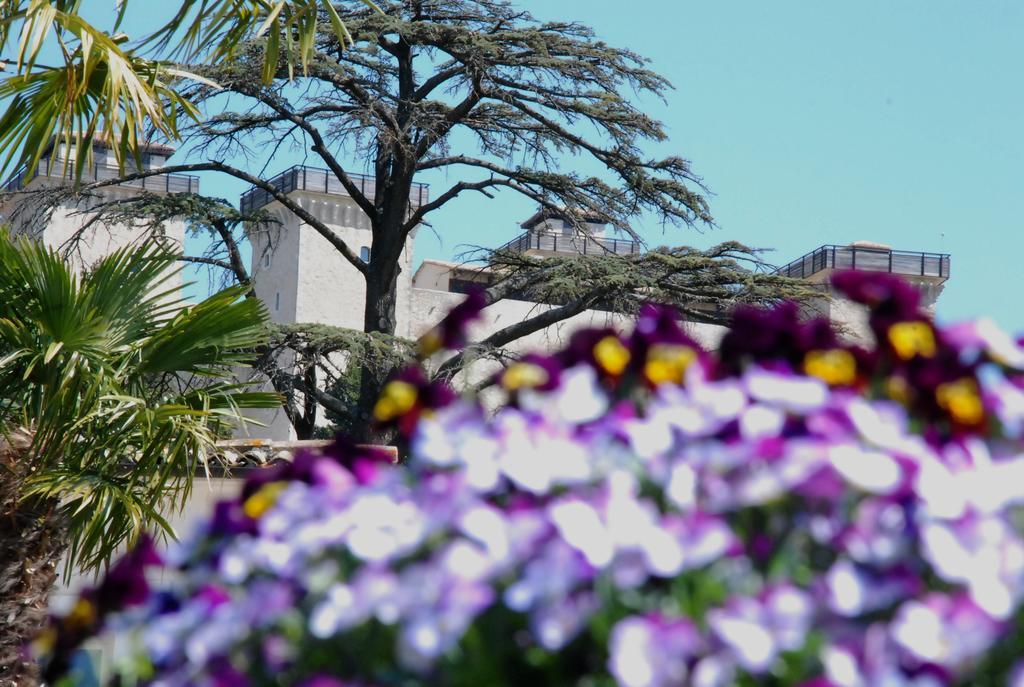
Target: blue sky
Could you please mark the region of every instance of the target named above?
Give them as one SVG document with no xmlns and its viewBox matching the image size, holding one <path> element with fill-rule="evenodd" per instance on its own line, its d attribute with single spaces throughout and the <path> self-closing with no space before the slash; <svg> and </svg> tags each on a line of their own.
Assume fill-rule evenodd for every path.
<svg viewBox="0 0 1024 687">
<path fill-rule="evenodd" d="M 775 250 L 779 262 L 794 258 L 820 244 L 872 239 L 902 249 L 952 253 L 952 277 L 939 302 L 939 316 L 948 320 L 988 314 L 1015 331 L 1024 331 L 1024 236 L 1020 230 L 1024 151 L 1024 94 L 1015 75 L 1023 55 L 1024 3 L 1010 1 L 878 0 L 849 3 L 776 0 L 772 2 L 721 0 L 713 2 L 670 1 L 637 3 L 567 1 L 524 3 L 540 16 L 575 18 L 590 23 L 603 39 L 641 51 L 676 87 L 665 105 L 651 103 L 650 111 L 669 125 L 670 141 L 661 152 L 683 154 L 714 192 L 711 206 L 719 228 L 699 236 L 676 229 L 680 241 L 703 246 L 726 238 Z M 660 231 L 652 226 L 645 235 L 657 242 Z"/>
<path fill-rule="evenodd" d="M 518 4 L 544 19 L 574 19 L 591 25 L 602 40 L 644 54 L 676 86 L 665 102 L 644 101 L 645 108 L 667 124 L 670 140 L 651 149 L 651 154 L 685 156 L 708 185 L 717 228 L 700 232 L 641 220 L 636 227 L 650 243 L 707 246 L 730 239 L 773 250 L 770 261 L 784 263 L 822 244 L 872 240 L 901 249 L 952 253 L 952 277 L 938 305 L 943 321 L 989 314 L 1010 330 L 1024 332 L 1023 236 L 1021 230 L 1024 92 L 1018 84 L 1024 31 L 1024 4 L 1013 0 L 960 1 L 946 0 L 864 0 L 858 3 L 739 0 L 650 0 L 642 4 L 607 0 L 524 0 Z M 416 244 L 417 258 L 453 258 L 470 244 L 496 246 L 518 234 L 518 223 L 534 210 L 531 202 L 505 194 L 494 200 L 469 196 L 432 215 L 436 232 L 422 231 Z M 243 185 L 204 178 L 204 192 L 236 199 Z M 89 10 L 108 12 L 113 0 L 85 0 Z M 283 156 L 267 168 L 272 174 L 297 161 Z M 134 34 L 147 18 L 148 9 L 126 27 Z M 431 179 L 436 193 L 451 179 Z"/>
</svg>

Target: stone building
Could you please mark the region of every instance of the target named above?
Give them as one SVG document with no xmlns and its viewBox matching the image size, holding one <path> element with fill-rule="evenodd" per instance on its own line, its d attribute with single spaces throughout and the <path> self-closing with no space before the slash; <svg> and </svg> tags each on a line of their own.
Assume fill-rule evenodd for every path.
<svg viewBox="0 0 1024 687">
<path fill-rule="evenodd" d="M 25 168 L 17 172 L 0 187 L 0 222 L 8 223 L 14 236 L 25 235 L 37 239 L 54 249 L 66 253 L 79 268 L 88 266 L 115 250 L 138 243 L 146 237 L 138 228 L 94 222 L 86 232 L 81 230 L 95 218 L 95 213 L 89 211 L 90 204 L 104 203 L 130 197 L 145 191 L 160 194 L 199 193 L 199 178 L 191 175 L 171 174 L 153 176 L 104 187 L 95 191 L 89 200 L 74 204 L 62 203 L 50 212 L 42 212 L 41 200 L 31 194 L 44 189 L 55 189 L 69 184 L 74 175 L 75 149 L 64 144 L 51 144 L 31 174 Z M 122 174 L 113 151 L 100 139 L 94 143 L 93 158 L 81 175 L 84 183 L 119 178 Z M 166 145 L 147 144 L 141 150 L 141 170 L 162 168 L 175 149 Z M 185 235 L 185 222 L 179 219 L 165 222 L 160 230 L 163 240 L 171 247 L 181 251 Z M 183 282 L 179 273 L 167 285 L 169 289 Z M 136 163 L 132 162 L 126 171 L 131 172 Z"/>
<path fill-rule="evenodd" d="M 248 228 L 253 257 L 250 270 L 256 295 L 267 305 L 273 323 L 315 323 L 357 329 L 362 328 L 365 285 L 362 276 L 323 238 L 262 188 L 252 187 L 241 196 L 242 210 L 264 210 L 278 222 L 274 225 Z M 926 307 L 933 307 L 950 273 L 950 257 L 945 254 L 900 251 L 881 244 L 859 242 L 843 246 L 824 245 L 780 268 L 780 273 L 827 287 L 829 274 L 841 268 L 889 272 L 900 275 L 920 287 Z M 397 336 L 415 340 L 461 300 L 470 283 L 489 280 L 487 268 L 436 260 L 414 261 L 415 231 L 408 237 L 401 261 L 397 298 Z M 328 226 L 366 260 L 373 240 L 369 220 L 329 171 L 295 165 L 268 181 Z M 57 248 L 69 246 L 68 242 L 91 217 L 87 206 L 59 207 L 45 223 L 32 222 L 24 207 L 32 198 L 16 192 L 66 184 L 73 160 L 63 146 L 53 146 L 29 179 L 18 173 L 3 186 L 7 194 L 0 202 L 0 218 L 14 218 L 14 233 L 27 233 Z M 620 235 L 595 218 L 587 218 L 582 232 L 560 214 L 541 210 L 522 223 L 522 233 L 502 248 L 536 256 L 606 253 L 633 255 L 643 250 L 639 243 Z M 625 322 L 623 317 L 595 310 L 587 311 L 513 343 L 512 352 L 555 347 L 573 331 L 584 326 Z M 92 228 L 75 246 L 74 257 L 87 265 L 111 250 L 139 241 L 139 229 L 103 225 Z M 471 333 L 476 339 L 555 306 L 507 298 L 487 308 Z M 158 193 L 199 192 L 198 177 L 170 174 L 104 187 L 99 195 L 105 200 L 127 197 L 143 189 Z M 863 315 L 855 306 L 840 299 L 822 300 L 816 307 L 833 320 L 843 323 L 851 336 L 865 336 Z M 250 437 L 277 440 L 294 439 L 294 431 L 283 411 L 257 415 L 265 427 L 249 427 Z M 95 181 L 120 176 L 113 154 L 99 142 L 84 178 Z M 713 348 L 723 331 L 715 325 L 689 323 L 691 336 Z M 142 160 L 144 168 L 159 168 L 174 151 L 163 145 L 146 146 Z M 185 235 L 184 221 L 166 222 L 162 232 L 167 241 L 181 245 Z M 415 183 L 411 200 L 414 207 L 429 201 L 429 187 Z M 486 361 L 471 369 L 468 381 L 477 380 L 492 369 Z M 373 195 L 373 178 L 354 175 L 364 194 Z"/>
<path fill-rule="evenodd" d="M 267 304 L 274 322 L 281 323 L 319 323 L 352 328 L 362 328 L 364 287 L 362 276 L 316 232 L 302 222 L 264 190 L 254 187 L 242 195 L 242 209 L 265 209 L 281 223 L 272 231 L 251 232 L 250 241 L 253 247 L 252 276 L 257 295 Z M 845 246 L 825 245 L 779 269 L 781 273 L 827 287 L 829 274 L 841 268 L 889 272 L 901 275 L 919 287 L 927 307 L 932 308 L 949 274 L 950 258 L 944 254 L 900 251 L 881 244 L 858 242 Z M 398 283 L 397 336 L 414 339 L 423 334 L 460 300 L 470 284 L 488 281 L 488 268 L 436 260 L 414 261 L 415 231 L 407 241 Z M 331 228 L 364 257 L 368 258 L 372 238 L 368 220 L 333 176 L 325 170 L 295 166 L 270 181 Z M 635 254 L 642 250 L 639 243 L 616 234 L 597 219 L 589 218 L 582 233 L 559 214 L 546 211 L 536 213 L 520 225 L 524 232 L 502 247 L 529 255 L 544 256 L 600 253 Z M 591 325 L 624 323 L 623 317 L 600 311 L 587 311 L 513 343 L 509 348 L 514 352 L 555 347 L 575 329 Z M 507 298 L 487 308 L 470 333 L 477 339 L 554 306 Z M 815 307 L 835 321 L 845 323 L 850 336 L 865 336 L 863 315 L 856 306 L 841 299 L 822 300 Z M 281 440 L 295 437 L 283 410 L 259 417 L 267 426 L 250 428 L 252 436 Z M 724 332 L 719 326 L 689 323 L 690 335 L 712 348 Z M 429 188 L 418 184 L 413 186 L 413 206 L 428 201 Z M 469 372 L 469 383 L 493 370 L 493 363 L 481 363 Z M 354 177 L 371 194 L 373 179 Z"/>
<path fill-rule="evenodd" d="M 362 327 L 364 287 L 362 276 L 320 236 L 263 190 L 254 187 L 241 196 L 242 209 L 265 209 L 281 223 L 272 230 L 251 230 L 253 284 L 275 323 L 317 323 L 354 328 Z M 932 308 L 950 274 L 950 258 L 944 254 L 898 251 L 884 245 L 860 242 L 842 246 L 824 245 L 780 268 L 778 272 L 827 287 L 828 276 L 839 268 L 897 273 L 920 288 L 927 306 Z M 416 266 L 413 251 L 415 232 L 406 242 L 398 293 L 398 335 L 412 339 L 422 334 L 463 298 L 469 283 L 487 279 L 487 269 L 428 259 Z M 67 153 L 61 146 L 48 151 L 31 177 L 19 172 L 2 187 L 6 195 L 0 198 L 0 221 L 12 222 L 15 234 L 28 234 L 55 248 L 68 248 L 68 242 L 92 216 L 87 206 L 59 207 L 45 223 L 33 223 L 24 205 L 32 200 L 18 192 L 68 183 Z M 372 236 L 368 221 L 336 180 L 324 170 L 295 166 L 269 181 L 329 226 L 367 259 Z M 537 213 L 522 224 L 523 232 L 503 248 L 539 256 L 588 254 L 594 251 L 634 255 L 642 246 L 593 221 L 582 235 L 555 213 Z M 294 433 L 283 411 L 259 417 L 267 426 L 249 429 L 251 439 L 228 442 L 224 452 L 244 453 L 243 446 L 254 447 L 260 458 L 239 462 L 263 463 L 288 453 Z M 138 229 L 106 225 L 93 227 L 75 247 L 73 258 L 84 267 L 112 250 L 135 244 L 143 236 Z M 587 311 L 514 343 L 515 351 L 556 346 L 577 328 L 610 322 L 626 324 L 623 317 L 600 311 Z M 100 196 L 106 200 L 127 197 L 143 189 L 158 193 L 199 192 L 197 177 L 171 174 L 105 187 Z M 206 513 L 215 501 L 238 490 L 236 479 L 215 478 L 194 490 L 190 502 L 171 522 L 180 531 L 186 531 L 192 521 Z M 486 309 L 473 334 L 477 338 L 553 306 L 507 298 Z M 817 307 L 834 320 L 848 324 L 852 336 L 864 336 L 862 314 L 850 302 L 824 299 Z M 84 177 L 88 180 L 116 178 L 120 174 L 112 153 L 100 145 Z M 73 603 L 75 591 L 89 580 L 78 576 L 54 594 L 51 605 L 60 612 Z M 690 324 L 690 334 L 707 346 L 715 346 L 724 330 L 716 325 Z M 174 149 L 163 146 L 148 146 L 142 160 L 146 168 L 160 168 Z M 181 245 L 185 234 L 184 221 L 168 221 L 163 230 L 166 240 Z M 427 201 L 429 191 L 425 185 L 414 186 L 414 205 Z M 366 193 L 372 193 L 372 179 L 356 177 Z M 477 378 L 488 372 L 482 366 L 473 373 Z M 95 649 L 97 664 L 103 649 Z"/>
</svg>

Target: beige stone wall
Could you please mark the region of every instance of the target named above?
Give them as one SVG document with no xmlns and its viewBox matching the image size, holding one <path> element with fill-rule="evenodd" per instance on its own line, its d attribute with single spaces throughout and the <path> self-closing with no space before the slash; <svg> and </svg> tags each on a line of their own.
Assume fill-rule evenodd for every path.
<svg viewBox="0 0 1024 687">
<path fill-rule="evenodd" d="M 588 310 L 514 342 L 505 348 L 511 352 L 521 354 L 533 351 L 554 351 L 565 345 L 574 332 L 584 328 L 608 326 L 627 332 L 632 326 L 630 317 L 602 311 Z M 481 320 L 470 327 L 470 340 L 479 341 L 509 325 L 528 319 L 554 307 L 547 305 L 509 299 L 497 302 L 483 311 Z M 412 328 L 413 336 L 418 337 L 427 331 L 453 307 L 466 297 L 461 294 L 418 288 L 412 289 L 412 309 L 417 315 Z M 500 369 L 500 364 L 493 360 L 479 360 L 455 379 L 456 387 L 473 387 Z M 708 349 L 716 348 L 726 328 L 714 325 L 686 323 L 687 333 Z M 491 394 L 484 397 L 485 405 L 492 405 L 498 400 Z"/>
<path fill-rule="evenodd" d="M 273 322 L 281 324 L 312 323 L 355 329 L 363 329 L 365 293 L 365 278 L 323 236 L 275 201 L 265 208 L 278 220 L 279 225 L 249 233 L 253 248 L 251 272 L 257 296 L 267 305 Z M 347 197 L 304 191 L 291 194 L 302 207 L 328 226 L 358 254 L 362 248 L 371 248 L 372 238 L 368 217 Z M 266 426 L 251 425 L 238 431 L 239 436 L 287 440 L 296 438 L 291 424 L 283 410 L 253 411 L 249 416 Z M 401 261 L 396 311 L 398 336 L 409 336 L 412 278 L 412 251 L 414 235 L 409 237 Z M 270 257 L 268 266 L 266 260 L 268 246 Z"/>
<path fill-rule="evenodd" d="M 365 278 L 320 233 L 303 223 L 293 214 L 275 202 L 265 208 L 279 218 L 280 226 L 263 232 L 250 232 L 254 250 L 252 272 L 258 296 L 268 305 L 276 323 L 318 323 L 357 329 L 362 329 L 365 292 Z M 315 216 L 358 253 L 372 244 L 372 236 L 367 216 L 348 198 L 305 191 L 291 194 L 303 208 Z M 412 249 L 414 235 L 409 237 L 402 257 L 398 288 L 398 332 L 399 336 L 408 334 L 408 306 L 412 277 Z M 270 267 L 263 264 L 264 250 L 268 241 L 274 241 Z M 278 292 L 290 304 L 275 315 L 275 299 Z"/>
<path fill-rule="evenodd" d="M 34 223 L 30 197 L 9 200 L 2 209 L 3 220 L 9 222 L 14 235 L 28 236 L 65 255 L 78 270 L 87 269 L 109 254 L 124 247 L 140 245 L 151 235 L 148 229 L 120 224 L 95 224 L 83 232 L 83 227 L 96 216 L 85 207 L 62 206 L 53 210 L 48 222 L 40 227 Z M 168 246 L 174 250 L 183 251 L 186 224 L 178 218 L 163 223 L 162 234 Z M 117 186 L 105 188 L 99 192 L 96 202 L 106 202 L 131 197 L 139 192 L 135 189 Z M 184 280 L 178 269 L 176 274 L 171 275 L 164 288 L 180 291 Z M 46 178 L 38 178 L 29 183 L 28 190 L 53 186 L 54 182 Z"/>
<path fill-rule="evenodd" d="M 186 535 L 194 529 L 196 525 L 213 512 L 213 507 L 218 501 L 236 496 L 240 491 L 243 480 L 228 478 L 206 478 L 198 475 L 194 480 L 192 492 L 182 511 L 165 515 L 179 537 Z M 96 583 L 95 575 L 74 572 L 69 581 L 59 583 L 51 596 L 50 606 L 57 612 L 63 612 L 70 609 L 82 588 Z"/>
<path fill-rule="evenodd" d="M 277 324 L 296 322 L 298 295 L 298 284 L 296 276 L 299 270 L 300 250 L 298 224 L 290 213 L 278 211 L 270 213 L 278 223 L 249 230 L 248 236 L 252 250 L 250 273 L 257 297 L 266 305 L 271 321 Z"/>
<path fill-rule="evenodd" d="M 413 280 L 413 287 L 419 290 L 425 289 L 446 292 L 448 291 L 450 280 L 452 276 L 451 265 L 437 261 L 429 260 L 423 262 L 416 271 Z"/>
</svg>

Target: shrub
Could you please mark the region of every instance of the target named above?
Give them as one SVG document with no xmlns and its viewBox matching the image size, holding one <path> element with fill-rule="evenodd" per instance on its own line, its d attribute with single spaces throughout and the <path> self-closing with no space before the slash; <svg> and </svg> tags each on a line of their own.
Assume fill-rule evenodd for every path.
<svg viewBox="0 0 1024 687">
<path fill-rule="evenodd" d="M 1003 684 L 1014 679 L 1015 657 L 1024 646 L 1018 608 L 1024 588 L 1024 544 L 1019 531 L 1024 482 L 1021 434 L 1024 411 L 1024 349 L 986 321 L 939 329 L 918 312 L 916 292 L 895 278 L 846 272 L 834 280 L 838 291 L 868 306 L 876 345 L 867 350 L 839 342 L 826 321 L 802 321 L 794 306 L 738 311 L 717 355 L 699 350 L 667 309 L 646 306 L 629 337 L 605 329 L 581 331 L 556 355 L 527 355 L 494 378 L 509 399 L 494 415 L 413 369 L 388 384 L 375 410 L 378 420 L 398 430 L 410 456 L 405 467 L 390 466 L 375 451 L 340 440 L 321 454 L 308 453 L 249 478 L 239 498 L 221 503 L 203 528 L 166 556 L 174 582 L 143 594 L 148 549 L 128 557 L 41 640 L 52 677 L 62 671 L 70 651 L 99 630 L 118 638 L 120 678 L 162 685 L 617 685 L 624 687 L 747 685 L 864 686 Z M 472 314 L 465 307 L 426 341 L 458 345 L 457 331 Z"/>
</svg>

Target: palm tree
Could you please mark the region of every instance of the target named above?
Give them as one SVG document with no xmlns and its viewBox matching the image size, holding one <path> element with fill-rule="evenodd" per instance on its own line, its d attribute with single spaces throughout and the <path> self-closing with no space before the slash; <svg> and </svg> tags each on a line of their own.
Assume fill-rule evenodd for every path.
<svg viewBox="0 0 1024 687">
<path fill-rule="evenodd" d="M 330 0 L 179 0 L 177 13 L 165 24 L 133 40 L 118 31 L 131 3 L 127 0 L 113 2 L 117 10 L 111 31 L 104 31 L 80 16 L 81 0 L 0 0 L 0 58 L 8 57 L 4 50 L 16 45 L 15 58 L 0 61 L 0 71 L 12 65 L 14 74 L 0 82 L 0 99 L 9 98 L 7 111 L 0 119 L 0 151 L 6 153 L 0 168 L 25 165 L 32 171 L 52 139 L 67 140 L 79 150 L 74 178 L 80 178 L 96 136 L 118 143 L 112 146 L 120 165 L 140 155 L 141 137 L 150 126 L 169 140 L 178 140 L 178 116 L 197 117 L 197 109 L 180 93 L 176 85 L 202 79 L 175 67 L 175 60 L 216 62 L 231 56 L 245 40 L 266 35 L 267 45 L 262 77 L 268 84 L 283 61 L 290 74 L 300 64 L 304 70 L 313 51 L 318 20 L 329 21 L 342 46 L 352 41 Z M 48 41 L 58 44 L 61 63 L 52 67 L 39 64 L 40 53 Z M 362 0 L 368 7 L 380 11 L 372 0 Z"/>
<path fill-rule="evenodd" d="M 33 666 L 21 657 L 21 645 L 39 629 L 62 555 L 70 566 L 88 570 L 103 567 L 114 553 L 148 527 L 171 532 L 163 515 L 184 505 L 195 473 L 208 467 L 214 442 L 240 419 L 242 409 L 278 405 L 276 395 L 251 391 L 232 381 L 233 373 L 264 340 L 266 313 L 258 300 L 244 298 L 244 288 L 227 289 L 191 307 L 182 307 L 167 279 L 174 274 L 175 254 L 158 247 L 128 249 L 113 253 L 81 276 L 52 250 L 26 239 L 13 240 L 0 229 L 0 684 L 31 684 Z"/>
</svg>

